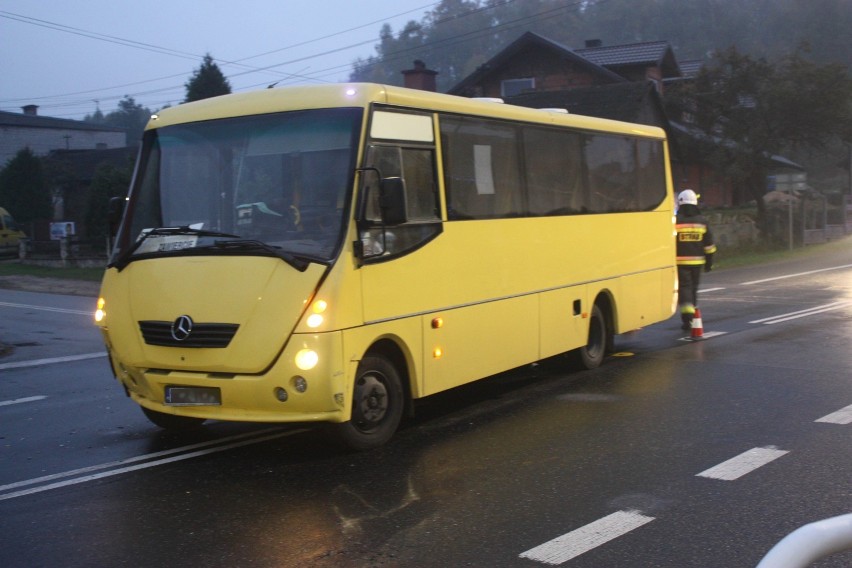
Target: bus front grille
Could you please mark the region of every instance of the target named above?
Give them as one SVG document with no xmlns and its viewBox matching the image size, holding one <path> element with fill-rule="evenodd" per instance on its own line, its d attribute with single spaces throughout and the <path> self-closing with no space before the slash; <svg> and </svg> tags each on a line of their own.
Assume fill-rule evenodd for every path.
<svg viewBox="0 0 852 568">
<path fill-rule="evenodd" d="M 174 334 L 173 322 L 161 321 L 139 321 L 139 328 L 145 341 L 149 345 L 172 347 L 197 348 L 223 348 L 227 347 L 238 329 L 239 325 L 223 323 L 193 323 L 191 330 L 184 336 Z"/>
</svg>

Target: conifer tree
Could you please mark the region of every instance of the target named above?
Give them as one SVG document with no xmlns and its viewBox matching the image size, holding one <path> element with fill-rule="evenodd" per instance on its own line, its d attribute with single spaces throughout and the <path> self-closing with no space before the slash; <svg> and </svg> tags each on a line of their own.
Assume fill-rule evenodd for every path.
<svg viewBox="0 0 852 568">
<path fill-rule="evenodd" d="M 231 93 L 231 86 L 209 53 L 204 56 L 203 62 L 200 67 L 194 71 L 192 77 L 185 83 L 186 91 L 186 96 L 184 102 L 191 102 L 222 95 Z"/>
</svg>

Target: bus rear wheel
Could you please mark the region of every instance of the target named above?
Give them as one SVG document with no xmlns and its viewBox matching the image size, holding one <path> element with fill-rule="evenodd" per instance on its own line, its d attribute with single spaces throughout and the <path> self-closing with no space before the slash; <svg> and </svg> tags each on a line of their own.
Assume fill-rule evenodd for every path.
<svg viewBox="0 0 852 568">
<path fill-rule="evenodd" d="M 572 354 L 573 362 L 580 368 L 586 370 L 590 370 L 598 367 L 602 364 L 611 341 L 610 337 L 611 333 L 606 318 L 602 309 L 596 304 L 593 308 L 590 319 L 587 344 L 575 350 Z"/>
<path fill-rule="evenodd" d="M 337 439 L 347 448 L 360 451 L 380 446 L 389 440 L 398 428 L 403 413 L 404 397 L 400 375 L 394 365 L 384 358 L 376 356 L 365 356 L 359 364 L 356 376 L 353 395 L 352 409 L 350 421 L 335 426 Z"/>
</svg>

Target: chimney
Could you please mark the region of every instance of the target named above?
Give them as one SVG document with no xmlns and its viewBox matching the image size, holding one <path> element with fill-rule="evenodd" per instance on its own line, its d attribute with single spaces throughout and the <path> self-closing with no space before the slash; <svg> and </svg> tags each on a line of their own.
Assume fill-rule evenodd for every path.
<svg viewBox="0 0 852 568">
<path fill-rule="evenodd" d="M 24 114 L 30 116 L 37 116 L 38 107 L 39 106 L 34 104 L 30 104 L 22 107 L 21 106 L 22 109 Z"/>
<path fill-rule="evenodd" d="M 437 71 L 427 69 L 424 62 L 420 60 L 414 60 L 414 69 L 405 70 L 401 71 L 404 76 L 404 87 L 434 92 L 437 92 L 436 79 Z"/>
<path fill-rule="evenodd" d="M 585 40 L 585 48 L 597 48 L 602 47 L 602 40 L 600 39 L 591 39 L 589 40 Z"/>
</svg>

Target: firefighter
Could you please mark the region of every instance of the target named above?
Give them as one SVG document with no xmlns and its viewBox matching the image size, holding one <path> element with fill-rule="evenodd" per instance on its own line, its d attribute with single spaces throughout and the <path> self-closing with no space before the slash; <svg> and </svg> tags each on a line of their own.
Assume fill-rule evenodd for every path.
<svg viewBox="0 0 852 568">
<path fill-rule="evenodd" d="M 692 189 L 685 189 L 677 195 L 676 238 L 676 255 L 679 283 L 678 300 L 683 330 L 687 330 L 691 327 L 697 304 L 697 294 L 702 270 L 708 273 L 712 268 L 713 258 L 716 248 L 708 222 L 702 215 L 698 207 L 698 196 Z"/>
</svg>

